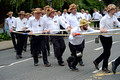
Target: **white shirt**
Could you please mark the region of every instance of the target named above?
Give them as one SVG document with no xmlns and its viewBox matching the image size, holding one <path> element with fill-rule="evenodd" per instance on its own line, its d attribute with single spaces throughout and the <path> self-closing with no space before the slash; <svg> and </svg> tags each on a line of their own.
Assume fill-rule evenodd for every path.
<svg viewBox="0 0 120 80">
<path fill-rule="evenodd" d="M 80 45 L 82 43 L 84 39 L 84 35 L 78 35 L 74 37 L 72 35 L 73 32 L 77 33 L 86 32 L 90 32 L 95 30 L 89 27 L 88 26 L 88 30 L 86 30 L 82 31 L 78 25 L 77 27 L 76 27 L 72 29 L 71 30 L 69 37 L 69 42 L 73 45 Z"/>
<path fill-rule="evenodd" d="M 28 19 L 24 18 L 22 20 L 18 17 L 17 19 L 16 17 L 15 23 L 16 31 L 23 31 L 21 30 L 25 27 L 29 27 L 25 24 L 27 24 L 27 20 Z"/>
<path fill-rule="evenodd" d="M 93 14 L 93 18 L 96 19 L 100 19 L 99 13 L 98 12 L 94 12 Z"/>
<path fill-rule="evenodd" d="M 91 19 L 91 15 L 90 14 L 86 14 L 86 19 L 89 20 Z"/>
<path fill-rule="evenodd" d="M 60 23 L 63 27 L 68 26 L 67 24 L 58 17 L 50 18 L 49 16 L 44 22 L 45 31 L 46 30 L 50 29 L 48 30 L 50 30 L 50 34 L 55 34 L 59 32 L 60 28 Z M 56 30 L 58 31 L 55 31 Z"/>
<path fill-rule="evenodd" d="M 9 29 L 10 29 L 15 26 L 15 17 L 10 17 L 12 18 L 9 17 L 6 19 L 9 26 L 8 25 Z"/>
<path fill-rule="evenodd" d="M 120 18 L 120 11 L 118 11 L 118 12 L 114 14 L 117 18 Z"/>
<path fill-rule="evenodd" d="M 87 14 L 85 13 L 81 13 L 84 15 L 85 19 L 87 19 Z"/>
<path fill-rule="evenodd" d="M 113 26 L 117 26 L 120 27 L 120 23 L 117 19 L 116 16 L 113 15 L 113 17 L 110 17 L 109 14 L 107 14 L 101 19 L 100 24 L 100 28 L 109 29 L 113 29 L 115 27 Z M 106 37 L 110 37 L 110 35 L 103 35 Z M 107 32 L 110 33 L 112 32 Z"/>
<path fill-rule="evenodd" d="M 35 19 L 33 19 L 31 20 L 29 26 L 31 31 L 32 29 L 33 33 L 42 33 L 43 29 L 44 30 L 43 26 L 44 22 L 44 20 L 41 16 L 40 19 L 38 21 Z"/>
<path fill-rule="evenodd" d="M 64 17 L 66 19 L 69 14 L 67 12 L 66 14 L 62 13 L 62 17 Z"/>
<path fill-rule="evenodd" d="M 72 13 L 67 17 L 66 21 L 67 19 L 67 23 L 70 27 L 74 28 L 72 27 L 78 27 L 76 26 L 80 25 L 80 21 L 81 19 L 85 19 L 84 15 L 80 13 L 76 13 L 74 16 Z"/>
</svg>

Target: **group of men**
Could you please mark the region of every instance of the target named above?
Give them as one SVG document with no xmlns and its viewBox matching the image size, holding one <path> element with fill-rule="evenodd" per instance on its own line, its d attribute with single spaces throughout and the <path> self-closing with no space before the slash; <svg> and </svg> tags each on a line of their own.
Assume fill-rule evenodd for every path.
<svg viewBox="0 0 120 80">
<path fill-rule="evenodd" d="M 70 31 L 69 40 L 69 47 L 71 52 L 71 56 L 67 58 L 68 65 L 71 70 L 75 71 L 79 70 L 76 67 L 78 63 L 82 66 L 84 66 L 82 58 L 83 55 L 84 45 L 85 44 L 84 35 L 80 35 L 79 33 L 84 32 L 88 32 L 95 31 L 95 30 L 89 27 L 90 22 L 89 22 L 91 19 L 90 13 L 88 17 L 84 16 L 88 14 L 88 12 L 87 10 L 85 14 L 83 9 L 82 8 L 81 13 L 77 11 L 77 7 L 79 6 L 74 3 L 70 5 L 68 11 L 71 13 L 69 14 L 67 13 L 67 9 L 64 9 L 62 16 L 58 15 L 61 14 L 59 11 L 57 16 L 56 14 L 56 10 L 47 5 L 47 6 L 44 7 L 44 11 L 40 8 L 35 8 L 33 12 L 33 16 L 31 16 L 31 18 L 29 13 L 25 14 L 25 11 L 21 11 L 18 13 L 19 17 L 15 19 L 16 18 L 12 17 L 13 12 L 8 12 L 9 18 L 7 19 L 7 23 L 9 27 L 9 31 L 10 31 L 13 43 L 15 47 L 16 53 L 16 57 L 17 59 L 22 58 L 22 53 L 24 46 L 24 45 L 26 42 L 26 35 L 20 34 L 16 32 L 26 32 L 26 30 L 30 30 L 29 34 L 32 35 L 31 38 L 31 53 L 33 57 L 34 62 L 34 66 L 38 66 L 38 56 L 39 52 L 42 52 L 43 60 L 45 67 L 48 67 L 52 65 L 49 63 L 47 55 L 49 54 L 49 40 L 49 36 L 38 35 L 34 35 L 37 33 L 46 34 L 56 34 L 57 35 L 53 36 L 50 36 L 51 39 L 53 44 L 54 52 L 56 58 L 57 58 L 59 66 L 64 66 L 64 62 L 62 56 L 65 50 L 66 46 L 64 41 L 63 36 L 57 36 L 58 33 L 59 34 L 61 34 L 60 29 L 60 25 L 67 30 Z M 98 65 L 103 59 L 103 66 L 102 70 L 107 73 L 111 71 L 108 70 L 108 60 L 110 55 L 110 51 L 112 44 L 112 36 L 105 35 L 101 35 L 100 38 L 101 42 L 103 46 L 103 50 L 104 50 L 100 57 L 99 57 L 94 61 L 93 62 L 95 66 L 96 69 L 100 69 L 98 67 Z M 112 25 L 118 25 L 116 26 L 120 27 L 120 24 L 117 19 L 114 15 L 116 7 L 114 4 L 110 4 L 109 6 L 108 4 L 108 11 L 107 9 L 108 14 L 107 14 L 101 19 L 100 24 L 100 30 L 102 33 L 106 33 L 107 31 L 107 29 L 111 29 L 115 26 Z M 115 68 L 114 71 L 115 73 L 116 67 L 115 65 L 119 63 L 115 62 L 113 64 Z M 17 44 L 16 44 L 14 39 L 16 35 L 17 40 Z M 47 53 L 46 48 L 48 45 L 48 51 Z M 97 12 L 93 15 L 96 16 Z M 15 29 L 16 33 L 12 31 L 14 31 Z M 25 17 L 26 14 L 26 19 Z M 107 39 L 107 43 L 106 41 Z"/>
</svg>

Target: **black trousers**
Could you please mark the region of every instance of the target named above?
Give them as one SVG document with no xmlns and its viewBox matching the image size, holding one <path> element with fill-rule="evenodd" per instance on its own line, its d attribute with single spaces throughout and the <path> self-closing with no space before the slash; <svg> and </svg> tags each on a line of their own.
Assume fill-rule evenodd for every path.
<svg viewBox="0 0 120 80">
<path fill-rule="evenodd" d="M 17 42 L 17 53 L 15 54 L 20 55 L 22 55 L 22 52 L 25 39 L 25 35 L 20 34 L 16 34 Z"/>
<path fill-rule="evenodd" d="M 85 40 L 79 45 L 72 45 L 69 41 L 69 47 L 71 52 L 71 56 L 67 59 L 71 62 L 71 65 L 74 69 L 77 65 L 79 61 L 80 62 L 82 59 L 82 55 L 81 57 L 77 57 L 76 54 L 80 52 L 83 54 L 84 47 L 85 41 Z"/>
<path fill-rule="evenodd" d="M 27 48 L 27 44 L 28 36 L 25 36 L 25 39 L 23 49 L 26 50 Z"/>
<path fill-rule="evenodd" d="M 108 37 L 100 36 L 100 38 L 103 48 L 103 52 L 95 61 L 98 65 L 103 59 L 103 64 L 102 69 L 107 68 L 108 68 L 108 60 L 110 56 L 111 52 L 112 42 L 112 37 Z"/>
<path fill-rule="evenodd" d="M 55 54 L 58 61 L 58 63 L 62 63 L 63 61 L 62 56 L 64 52 L 66 47 L 65 44 L 63 37 L 59 36 L 53 36 L 55 37 L 51 37 L 53 43 L 54 53 Z"/>
<path fill-rule="evenodd" d="M 94 23 L 94 28 L 98 27 L 99 29 L 99 21 L 95 22 Z M 94 19 L 97 20 L 99 19 Z"/>
<path fill-rule="evenodd" d="M 45 40 L 47 52 L 50 53 L 50 49 L 49 40 L 49 36 L 45 36 Z"/>
<path fill-rule="evenodd" d="M 45 44 L 45 37 L 43 36 L 32 36 L 31 45 L 31 49 L 34 61 L 34 63 L 38 63 L 39 62 L 38 59 L 38 53 L 39 49 L 41 49 L 43 57 L 43 60 L 44 64 L 47 64 L 48 62 L 46 49 Z"/>
<path fill-rule="evenodd" d="M 12 42 L 14 46 L 15 50 L 17 50 L 17 44 L 15 38 L 16 40 L 16 34 L 12 32 L 10 33 L 12 40 Z"/>
<path fill-rule="evenodd" d="M 115 65 L 117 66 L 120 65 L 120 55 L 115 61 Z"/>
</svg>

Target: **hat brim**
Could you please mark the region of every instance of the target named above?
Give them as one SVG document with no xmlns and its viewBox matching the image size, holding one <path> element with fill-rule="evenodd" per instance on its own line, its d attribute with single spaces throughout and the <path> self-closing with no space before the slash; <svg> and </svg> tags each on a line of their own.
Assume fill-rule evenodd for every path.
<svg viewBox="0 0 120 80">
<path fill-rule="evenodd" d="M 52 12 L 56 12 L 58 10 L 53 10 L 48 12 L 47 11 L 47 16 L 49 16 Z"/>
<path fill-rule="evenodd" d="M 25 15 L 25 13 L 18 13 L 18 15 Z"/>
<path fill-rule="evenodd" d="M 87 22 L 84 24 L 77 25 L 79 26 L 81 26 L 92 23 L 90 22 Z"/>
</svg>

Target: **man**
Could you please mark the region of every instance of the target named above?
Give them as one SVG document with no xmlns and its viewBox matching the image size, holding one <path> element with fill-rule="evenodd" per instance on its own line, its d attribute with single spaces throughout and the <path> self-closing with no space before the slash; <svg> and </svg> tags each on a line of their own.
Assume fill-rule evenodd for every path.
<svg viewBox="0 0 120 80">
<path fill-rule="evenodd" d="M 87 9 L 86 12 L 86 18 L 89 22 L 91 19 L 91 13 L 90 15 Z"/>
<path fill-rule="evenodd" d="M 82 54 L 84 49 L 85 40 L 84 39 L 84 35 L 81 35 L 79 33 L 84 32 L 88 32 L 93 31 L 95 30 L 87 26 L 89 25 L 87 24 L 91 23 L 85 19 L 81 19 L 83 20 L 80 20 L 80 25 L 72 29 L 70 33 L 69 40 L 69 47 L 72 54 L 71 55 L 67 60 L 69 68 L 74 71 L 79 70 L 76 68 L 77 64 L 81 61 Z M 76 55 L 79 53 L 81 53 L 81 55 L 79 56 Z M 80 35 L 76 35 L 78 34 Z"/>
<path fill-rule="evenodd" d="M 48 67 L 52 65 L 50 64 L 49 63 L 47 58 L 47 54 L 45 44 L 45 36 L 34 35 L 33 37 L 32 35 L 31 45 L 31 49 L 33 56 L 34 62 L 34 66 L 38 66 L 38 61 L 39 63 L 38 58 L 38 54 L 39 48 L 42 52 L 43 58 L 43 60 L 45 67 Z M 31 20 L 29 25 L 31 29 L 29 30 L 31 30 L 30 33 L 31 34 L 40 33 L 44 33 L 43 23 L 44 19 L 41 17 L 40 17 L 42 13 L 43 12 L 39 10 L 41 9 L 37 9 L 34 11 L 35 15 L 35 19 L 33 19 Z"/>
<path fill-rule="evenodd" d="M 81 24 L 79 23 L 81 19 L 85 19 L 84 15 L 80 13 L 77 12 L 77 9 L 78 5 L 75 5 L 74 3 L 70 5 L 69 8 L 69 12 L 71 12 L 69 16 L 68 16 L 66 20 L 67 20 L 67 24 L 71 27 L 67 27 L 68 30 L 72 30 L 71 29 L 78 26 L 79 25 Z M 82 59 L 82 56 L 81 59 L 79 63 L 81 66 L 84 66 Z"/>
<path fill-rule="evenodd" d="M 67 9 L 64 9 L 62 15 L 65 19 L 66 19 L 69 14 L 67 13 Z"/>
<path fill-rule="evenodd" d="M 99 20 L 100 18 L 99 13 L 98 13 L 96 8 L 94 8 L 93 19 L 95 20 Z M 99 21 L 95 22 L 94 23 L 94 27 L 95 29 L 99 29 Z M 97 25 L 97 26 L 96 27 L 96 25 Z"/>
<path fill-rule="evenodd" d="M 59 32 L 60 28 L 60 23 L 63 27 L 64 26 L 66 25 L 64 21 L 60 21 L 62 20 L 58 18 L 60 17 L 54 17 L 55 15 L 56 10 L 55 10 L 51 8 L 49 8 L 47 12 L 47 14 L 48 18 L 46 20 L 44 24 L 46 29 L 47 33 L 54 34 L 60 34 L 60 30 Z M 64 52 L 66 47 L 65 44 L 64 40 L 62 36 L 51 36 L 52 41 L 53 43 L 54 53 L 58 61 L 58 63 L 60 66 L 64 66 L 64 62 L 62 56 Z"/>
<path fill-rule="evenodd" d="M 16 38 L 16 34 L 10 31 L 14 29 L 15 31 L 15 25 L 14 27 L 15 23 L 15 17 L 12 16 L 13 12 L 11 11 L 10 10 L 7 14 L 9 17 L 5 20 L 7 20 L 7 26 L 9 27 L 9 31 L 11 36 L 14 47 L 15 51 L 17 50 L 17 44 L 15 40 Z"/>
<path fill-rule="evenodd" d="M 21 32 L 23 32 L 29 27 L 25 24 L 27 23 L 27 19 L 25 17 L 25 11 L 21 11 L 18 13 L 19 17 L 17 19 L 16 17 L 15 23 L 16 31 Z M 22 58 L 22 52 L 25 39 L 26 36 L 18 33 L 17 35 L 16 33 L 17 41 L 17 50 L 16 57 L 17 59 Z"/>
<path fill-rule="evenodd" d="M 112 62 L 112 71 L 115 75 L 117 67 L 120 65 L 120 55 L 116 60 Z"/>
<path fill-rule="evenodd" d="M 101 61 L 103 61 L 102 70 L 102 71 L 106 73 L 110 73 L 112 71 L 108 70 L 108 61 L 111 53 L 112 41 L 112 36 L 110 35 L 101 35 L 100 38 L 103 48 L 103 53 L 97 58 L 93 61 L 94 64 L 96 69 L 99 70 L 98 66 Z M 103 33 L 111 33 L 106 31 L 109 29 L 113 29 L 115 24 L 116 25 L 119 27 L 120 27 L 120 24 L 116 17 L 114 15 L 116 8 L 117 7 L 113 4 L 109 4 L 108 7 L 108 11 L 107 9 L 108 13 L 109 14 L 107 14 L 101 19 L 100 24 L 100 32 Z"/>
<path fill-rule="evenodd" d="M 87 18 L 87 17 L 84 9 L 81 9 L 81 12 L 84 16 L 86 20 Z"/>
</svg>

